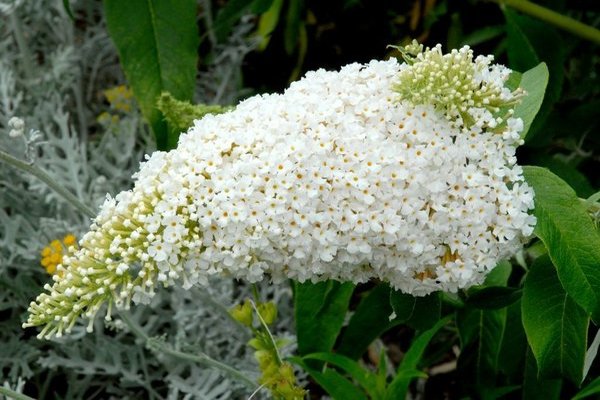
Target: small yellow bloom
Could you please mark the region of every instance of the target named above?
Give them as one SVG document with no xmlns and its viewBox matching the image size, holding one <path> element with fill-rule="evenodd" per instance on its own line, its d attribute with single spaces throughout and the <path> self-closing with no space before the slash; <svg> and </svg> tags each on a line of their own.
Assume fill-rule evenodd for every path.
<svg viewBox="0 0 600 400">
<path fill-rule="evenodd" d="M 77 247 L 77 238 L 72 234 L 66 234 L 62 240 L 54 240 L 40 252 L 41 256 L 40 264 L 44 267 L 47 273 L 52 274 L 56 272 L 58 265 L 62 262 L 63 256 L 67 255 L 69 247 L 73 246 Z"/>
<path fill-rule="evenodd" d="M 63 247 L 62 246 L 61 242 L 58 240 L 54 240 L 50 243 L 50 247 L 55 251 L 53 252 L 62 252 Z"/>
<path fill-rule="evenodd" d="M 105 90 L 103 93 L 107 100 L 110 104 L 113 109 L 120 111 L 126 112 L 130 112 L 132 108 L 132 99 L 133 95 L 131 90 L 124 85 L 120 85 L 110 89 Z"/>
<path fill-rule="evenodd" d="M 63 238 L 63 242 L 67 247 L 72 245 L 76 243 L 76 237 L 70 233 Z"/>
<path fill-rule="evenodd" d="M 45 247 L 41 252 L 41 256 L 43 257 L 47 257 L 52 254 L 52 249 L 49 247 Z"/>
</svg>

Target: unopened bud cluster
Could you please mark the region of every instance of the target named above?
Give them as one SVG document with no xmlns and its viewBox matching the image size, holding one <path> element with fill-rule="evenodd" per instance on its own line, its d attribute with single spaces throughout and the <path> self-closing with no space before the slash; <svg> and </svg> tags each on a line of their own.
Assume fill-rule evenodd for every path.
<svg viewBox="0 0 600 400">
<path fill-rule="evenodd" d="M 471 60 L 470 49 L 453 52 L 448 62 L 437 48 L 423 52 L 409 65 L 392 60 L 347 65 L 338 72 L 313 71 L 282 94 L 260 95 L 247 99 L 230 112 L 203 117 L 181 137 L 176 151 L 152 153 L 136 176 L 135 188 L 108 199 L 75 253 L 64 258 L 52 285 L 31 304 L 27 326 L 43 325 L 42 338 L 68 332 L 80 315 L 91 319 L 106 302 L 120 306 L 149 301 L 158 286 L 205 284 L 213 274 L 255 282 L 267 278 L 277 282 L 287 279 L 318 281 L 328 279 L 357 282 L 378 278 L 407 293 L 421 296 L 437 290 L 452 291 L 480 283 L 498 261 L 518 252 L 536 221 L 528 212 L 533 206 L 533 191 L 523 182 L 522 169 L 516 165 L 515 149 L 521 142 L 522 120 L 508 117 L 501 125 L 494 123 L 489 107 L 508 107 L 516 101 L 512 93 L 501 86 L 508 74 L 505 68 L 489 64 L 490 58 Z M 446 76 L 461 83 L 438 87 Z M 463 114 L 473 119 L 469 125 L 455 122 Z"/>
<path fill-rule="evenodd" d="M 422 105 L 433 105 L 445 114 L 456 125 L 469 127 L 475 123 L 482 128 L 493 128 L 506 122 L 506 119 L 512 115 L 512 108 L 524 94 L 521 89 L 512 91 L 505 87 L 505 82 L 511 71 L 502 65 L 492 65 L 493 56 L 479 56 L 474 59 L 473 51 L 467 46 L 453 50 L 447 54 L 442 54 L 441 45 L 423 50 L 423 46 L 414 43 L 401 50 L 410 68 L 405 68 L 400 72 L 398 82 L 394 87 L 404 101 Z"/>
</svg>

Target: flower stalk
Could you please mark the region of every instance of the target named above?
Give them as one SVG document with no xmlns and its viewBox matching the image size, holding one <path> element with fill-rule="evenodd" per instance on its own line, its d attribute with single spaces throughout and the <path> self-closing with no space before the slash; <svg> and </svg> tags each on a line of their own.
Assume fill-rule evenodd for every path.
<svg viewBox="0 0 600 400">
<path fill-rule="evenodd" d="M 489 0 L 501 5 L 510 7 L 555 26 L 582 38 L 589 40 L 600 45 L 600 30 L 569 17 L 529 1 L 525 0 Z"/>
</svg>

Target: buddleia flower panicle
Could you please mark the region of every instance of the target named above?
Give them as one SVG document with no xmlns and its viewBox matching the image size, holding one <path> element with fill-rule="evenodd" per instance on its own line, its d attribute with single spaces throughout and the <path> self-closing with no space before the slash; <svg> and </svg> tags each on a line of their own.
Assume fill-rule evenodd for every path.
<svg viewBox="0 0 600 400">
<path fill-rule="evenodd" d="M 516 253 L 533 230 L 536 219 L 527 212 L 533 208 L 533 192 L 523 179 L 521 166 L 516 165 L 515 149 L 521 142 L 522 120 L 510 116 L 519 95 L 502 87 L 510 70 L 490 63 L 491 57 L 473 58 L 466 47 L 445 57 L 437 47 L 417 53 L 409 65 L 393 60 L 347 65 L 337 72 L 311 71 L 282 94 L 258 95 L 241 102 L 233 111 L 196 120 L 173 151 L 152 153 L 135 176 L 134 188 L 107 198 L 75 253 L 63 258 L 52 285 L 31 304 L 26 326 L 42 326 L 41 338 L 67 333 L 80 316 L 88 318 L 90 330 L 94 315 L 108 302 L 108 319 L 113 305 L 127 308 L 131 302 L 148 302 L 159 286 L 206 284 L 211 276 L 223 276 L 255 282 L 268 278 L 277 283 L 287 279 L 314 282 L 329 279 L 359 283 L 377 278 L 404 292 L 420 296 L 439 290 L 453 292 L 481 282 L 498 261 Z M 446 77 L 458 82 L 450 95 L 439 85 Z M 495 107 L 504 108 L 507 118 L 498 125 Z M 466 115 L 473 123 L 463 123 Z"/>
</svg>

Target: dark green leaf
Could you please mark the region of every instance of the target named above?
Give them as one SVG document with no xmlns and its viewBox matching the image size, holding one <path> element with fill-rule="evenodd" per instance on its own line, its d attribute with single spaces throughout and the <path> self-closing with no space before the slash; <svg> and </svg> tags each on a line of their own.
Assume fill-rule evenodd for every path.
<svg viewBox="0 0 600 400">
<path fill-rule="evenodd" d="M 392 290 L 390 293 L 389 301 L 395 315 L 394 321 L 405 322 L 414 329 L 419 330 L 426 330 L 433 326 L 439 320 L 441 313 L 441 302 L 439 293 L 435 293 L 422 297 L 417 297 Z"/>
<path fill-rule="evenodd" d="M 590 196 L 595 192 L 585 175 L 580 172 L 575 168 L 565 162 L 561 158 L 541 155 L 534 158 L 534 162 L 538 165 L 547 168 L 570 185 L 576 192 L 579 197 L 586 198 Z"/>
<path fill-rule="evenodd" d="M 331 280 L 313 284 L 309 282 L 295 284 L 295 311 L 298 349 L 299 355 L 304 355 L 317 352 L 327 352 L 332 349 L 343 323 L 354 287 L 351 283 L 341 283 Z"/>
<path fill-rule="evenodd" d="M 495 378 L 498 368 L 499 357 L 506 324 L 507 314 L 506 308 L 497 310 L 480 310 L 468 305 L 466 307 L 456 312 L 456 321 L 461 341 L 461 353 L 460 364 L 468 367 L 467 371 L 473 374 L 476 384 L 488 388 L 495 383 Z M 502 262 L 488 274 L 483 285 L 479 287 L 479 291 L 491 287 L 498 288 L 506 285 L 513 267 L 507 262 Z"/>
<path fill-rule="evenodd" d="M 524 167 L 524 175 L 526 180 L 533 188 L 535 192 L 535 214 L 537 218 L 535 233 L 544 243 L 557 270 L 560 281 L 568 294 L 585 310 L 593 315 L 594 321 L 600 321 L 600 253 L 600 239 L 593 223 L 586 210 L 573 190 L 566 183 L 546 169 L 538 167 Z"/>
<path fill-rule="evenodd" d="M 530 133 L 527 137 L 528 143 L 533 142 L 535 137 L 542 133 L 540 127 L 549 114 L 553 105 L 560 96 L 564 78 L 563 67 L 565 52 L 561 37 L 554 28 L 538 20 L 514 12 L 509 7 L 504 10 L 507 23 L 508 53 L 510 67 L 519 71 L 526 71 L 535 67 L 543 61 L 547 64 L 550 76 L 546 95 L 538 116 L 530 128 Z"/>
<path fill-rule="evenodd" d="M 431 329 L 424 332 L 415 339 L 406 353 L 398 369 L 395 377 L 387 389 L 385 397 L 386 400 L 405 399 L 407 394 L 408 389 L 410 382 L 419 374 L 416 370 L 426 348 L 431 340 L 439 330 L 445 326 L 450 320 L 450 315 L 438 321 Z"/>
<path fill-rule="evenodd" d="M 467 35 L 463 38 L 461 42 L 461 46 L 467 45 L 471 46 L 475 46 L 493 39 L 498 37 L 504 33 L 506 29 L 504 25 L 495 25 L 493 26 L 486 26 L 471 33 Z"/>
<path fill-rule="evenodd" d="M 224 41 L 231 31 L 235 23 L 245 14 L 250 10 L 253 0 L 229 0 L 218 12 L 214 22 L 214 29 L 217 37 L 220 42 Z"/>
<path fill-rule="evenodd" d="M 377 398 L 377 378 L 375 374 L 362 367 L 355 361 L 342 355 L 331 353 L 322 353 L 315 353 L 309 354 L 303 357 L 303 360 L 316 360 L 323 361 L 340 368 L 351 376 L 367 393 L 372 398 Z"/>
<path fill-rule="evenodd" d="M 286 24 L 284 34 L 284 47 L 288 55 L 293 54 L 299 39 L 301 19 L 302 4 L 302 0 L 290 0 L 288 3 L 288 10 L 286 20 Z"/>
<path fill-rule="evenodd" d="M 359 304 L 351 318 L 341 337 L 340 343 L 336 351 L 349 357 L 356 360 L 363 354 L 371 343 L 384 332 L 391 328 L 405 321 L 399 317 L 390 322 L 389 317 L 393 311 L 390 305 L 390 289 L 388 285 L 382 283 L 373 288 Z M 412 306 L 410 312 L 412 315 Z"/>
<path fill-rule="evenodd" d="M 589 320 L 587 313 L 572 300 L 562 287 L 550 260 L 546 255 L 535 261 L 528 272 L 524 286 L 522 302 L 522 318 L 527 338 L 537 362 L 539 377 L 544 378 L 554 378 L 561 377 L 568 378 L 577 385 L 581 382 L 583 371 Z"/>
<path fill-rule="evenodd" d="M 254 14 L 261 14 L 265 12 L 271 7 L 275 0 L 254 0 L 251 6 L 251 12 Z"/>
<path fill-rule="evenodd" d="M 491 287 L 478 288 L 474 288 L 468 291 L 468 297 L 466 301 L 466 304 L 479 309 L 497 309 L 504 308 L 518 301 L 521 296 L 521 290 L 517 288 L 502 286 L 489 286 Z"/>
<path fill-rule="evenodd" d="M 63 6 L 67 14 L 72 21 L 75 21 L 75 18 L 70 4 L 70 0 L 63 0 Z"/>
<path fill-rule="evenodd" d="M 405 323 L 417 331 L 424 331 L 431 328 L 433 326 L 438 322 L 441 316 L 441 306 L 440 293 L 436 292 L 423 297 L 416 297 L 413 312 L 410 318 Z"/>
<path fill-rule="evenodd" d="M 192 0 L 171 1 L 147 0 L 104 0 L 104 8 L 109 32 L 117 48 L 123 69 L 143 114 L 153 129 L 159 150 L 176 147 L 177 135 L 169 136 L 168 128 L 156 106 L 156 102 L 161 92 L 167 91 L 179 100 L 187 101 L 191 100 L 195 83 L 199 37 L 196 21 L 196 2 Z"/>
<path fill-rule="evenodd" d="M 585 387 L 576 394 L 572 399 L 573 400 L 579 400 L 600 393 L 600 377 L 598 377 Z"/>
<path fill-rule="evenodd" d="M 521 373 L 523 367 L 523 363 L 527 348 L 527 343 L 525 334 L 522 323 L 521 312 L 521 306 L 520 302 L 516 302 L 508 307 L 504 334 L 503 335 L 498 360 L 498 369 L 508 376 L 514 376 Z"/>
<path fill-rule="evenodd" d="M 406 294 L 396 290 L 390 290 L 389 293 L 389 304 L 394 314 L 394 320 L 398 320 L 402 322 L 407 320 L 411 318 L 413 314 L 415 307 L 417 298 L 409 294 Z"/>
<path fill-rule="evenodd" d="M 323 372 L 321 372 L 309 366 L 299 357 L 293 357 L 288 360 L 302 367 L 333 399 L 363 400 L 367 400 L 367 396 L 357 387 L 350 381 L 337 372 L 332 369 L 328 369 Z"/>
<path fill-rule="evenodd" d="M 535 359 L 530 349 L 528 349 L 526 353 L 526 358 L 523 384 L 522 399 L 525 400 L 560 400 L 562 381 L 559 379 L 540 379 L 537 368 Z"/>
</svg>

